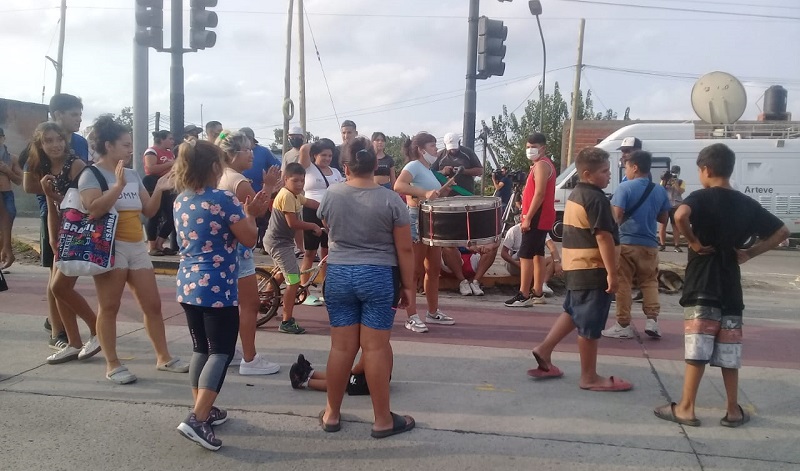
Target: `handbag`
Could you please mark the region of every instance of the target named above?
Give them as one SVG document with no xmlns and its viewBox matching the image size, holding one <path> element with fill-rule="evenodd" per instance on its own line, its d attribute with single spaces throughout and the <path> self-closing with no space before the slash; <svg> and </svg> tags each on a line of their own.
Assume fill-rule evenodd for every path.
<svg viewBox="0 0 800 471">
<path fill-rule="evenodd" d="M 99 218 L 92 218 L 81 202 L 79 189 L 75 188 L 70 188 L 65 195 L 61 205 L 62 213 L 58 236 L 58 249 L 55 255 L 57 269 L 68 276 L 93 276 L 103 273 L 112 269 L 114 265 L 114 240 L 119 216 L 116 210 L 112 207 L 108 213 Z M 103 192 L 108 191 L 107 181 L 96 167 L 88 166 L 83 171 L 89 170 L 93 172 L 99 183 Z"/>
</svg>

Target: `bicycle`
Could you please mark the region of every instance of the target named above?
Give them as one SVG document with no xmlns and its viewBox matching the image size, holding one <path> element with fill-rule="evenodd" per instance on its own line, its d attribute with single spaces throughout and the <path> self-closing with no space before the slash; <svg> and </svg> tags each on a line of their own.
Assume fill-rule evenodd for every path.
<svg viewBox="0 0 800 471">
<path fill-rule="evenodd" d="M 259 303 L 259 311 L 256 323 L 257 327 L 264 325 L 277 315 L 279 309 L 283 304 L 282 294 L 285 287 L 283 276 L 279 267 L 275 266 L 271 271 L 267 271 L 264 267 L 256 267 L 256 277 L 258 289 Z M 306 299 L 309 293 L 309 288 L 316 285 L 315 281 L 322 268 L 327 262 L 327 255 L 321 259 L 317 265 L 300 272 L 301 275 L 310 275 L 308 279 L 305 283 L 300 283 L 295 299 L 295 305 L 302 304 Z"/>
</svg>

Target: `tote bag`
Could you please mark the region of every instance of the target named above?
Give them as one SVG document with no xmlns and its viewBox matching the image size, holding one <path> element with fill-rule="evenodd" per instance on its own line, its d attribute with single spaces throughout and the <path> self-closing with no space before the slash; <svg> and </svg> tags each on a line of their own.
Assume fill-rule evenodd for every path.
<svg viewBox="0 0 800 471">
<path fill-rule="evenodd" d="M 57 268 L 67 276 L 91 276 L 103 273 L 113 268 L 114 262 L 114 240 L 118 219 L 118 212 L 112 207 L 110 212 L 99 218 L 92 218 L 81 202 L 79 189 L 69 188 L 61 204 L 62 213 L 58 236 L 58 249 L 55 255 Z M 108 184 L 99 170 L 92 165 L 83 170 L 93 171 L 101 186 L 103 192 L 108 191 Z"/>
</svg>

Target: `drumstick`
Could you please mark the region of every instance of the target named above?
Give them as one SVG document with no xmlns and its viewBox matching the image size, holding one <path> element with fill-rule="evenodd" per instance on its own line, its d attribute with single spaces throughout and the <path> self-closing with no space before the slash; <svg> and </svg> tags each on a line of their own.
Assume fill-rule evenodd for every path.
<svg viewBox="0 0 800 471">
<path fill-rule="evenodd" d="M 455 183 L 455 180 L 456 176 L 457 176 L 463 172 L 464 168 L 463 166 L 458 166 L 460 167 L 456 167 L 453 176 L 446 181 L 442 186 L 442 190 L 447 188 L 451 186 Z"/>
</svg>

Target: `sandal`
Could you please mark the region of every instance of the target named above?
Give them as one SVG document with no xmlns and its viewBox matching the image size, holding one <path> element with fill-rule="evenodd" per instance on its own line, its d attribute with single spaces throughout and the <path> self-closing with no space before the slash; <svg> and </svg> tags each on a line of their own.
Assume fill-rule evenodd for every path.
<svg viewBox="0 0 800 471">
<path fill-rule="evenodd" d="M 377 431 L 372 429 L 371 436 L 377 439 L 386 438 L 390 436 L 406 432 L 412 430 L 415 426 L 415 420 L 410 415 L 402 416 L 392 412 L 393 426 L 391 429 Z"/>
<path fill-rule="evenodd" d="M 111 381 L 117 384 L 123 385 L 132 383 L 137 381 L 137 377 L 128 370 L 126 366 L 121 365 L 110 372 L 106 374 L 106 378 Z"/>
<path fill-rule="evenodd" d="M 166 256 L 173 256 L 178 254 L 178 251 L 171 248 L 165 248 L 161 249 L 162 254 Z"/>
<path fill-rule="evenodd" d="M 150 256 L 154 256 L 158 257 L 163 256 L 165 255 L 163 251 L 159 249 L 153 249 L 148 252 L 148 253 Z"/>
<path fill-rule="evenodd" d="M 581 387 L 581 389 L 590 391 L 601 392 L 624 392 L 633 389 L 632 383 L 620 378 L 616 378 L 613 376 L 608 377 L 612 385 L 608 386 L 599 386 Z"/>
<path fill-rule="evenodd" d="M 672 402 L 654 409 L 654 415 L 660 419 L 684 425 L 695 427 L 699 427 L 702 422 L 698 419 L 685 419 L 677 417 L 674 412 L 676 402 Z"/>
<path fill-rule="evenodd" d="M 335 424 L 331 424 L 325 423 L 323 418 L 325 413 L 324 408 L 318 415 L 320 425 L 323 431 L 330 433 L 337 432 L 341 430 L 341 421 Z"/>
<path fill-rule="evenodd" d="M 189 364 L 182 361 L 177 357 L 175 357 L 166 363 L 157 366 L 158 371 L 166 371 L 176 373 L 188 373 L 189 369 Z"/>
<path fill-rule="evenodd" d="M 738 406 L 742 416 L 739 420 L 732 421 L 728 419 L 728 415 L 727 412 L 725 416 L 720 421 L 720 425 L 731 428 L 736 428 L 750 421 L 750 415 L 746 412 L 744 410 L 739 404 Z"/>
</svg>

